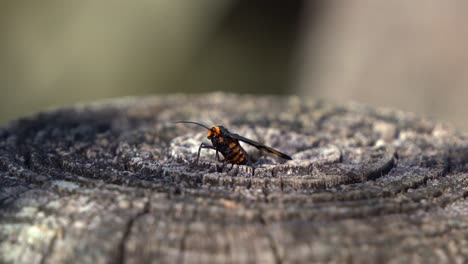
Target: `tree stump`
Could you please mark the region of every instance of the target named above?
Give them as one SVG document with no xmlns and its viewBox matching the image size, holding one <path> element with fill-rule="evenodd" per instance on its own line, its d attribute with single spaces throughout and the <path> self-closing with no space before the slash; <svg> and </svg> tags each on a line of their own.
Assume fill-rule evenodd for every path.
<svg viewBox="0 0 468 264">
<path fill-rule="evenodd" d="M 15 121 L 0 130 L 0 263 L 300 263 L 321 262 L 372 263 L 466 263 L 468 255 L 468 136 L 441 124 L 399 111 L 373 108 L 355 104 L 336 105 L 310 98 L 217 94 L 181 95 L 111 100 L 56 110 Z M 190 164 L 196 157 L 199 144 L 205 140 L 206 131 L 198 126 L 170 123 L 176 120 L 193 120 L 209 125 L 223 125 L 231 131 L 273 147 L 292 156 L 293 161 L 286 161 L 246 146 L 257 166 L 253 177 L 249 167 L 236 165 L 231 171 L 220 167 L 213 150 L 202 150 L 199 165 Z"/>
</svg>

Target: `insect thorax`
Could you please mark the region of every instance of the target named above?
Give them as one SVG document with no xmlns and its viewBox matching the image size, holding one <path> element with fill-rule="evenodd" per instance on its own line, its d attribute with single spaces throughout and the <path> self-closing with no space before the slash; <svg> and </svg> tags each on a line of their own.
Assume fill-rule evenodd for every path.
<svg viewBox="0 0 468 264">
<path fill-rule="evenodd" d="M 213 137 L 211 140 L 211 141 L 213 145 L 219 152 L 224 153 L 229 150 L 229 145 L 233 143 L 234 141 L 237 145 L 238 143 L 239 142 L 235 142 L 234 139 L 225 137 L 223 136 L 219 136 L 217 137 Z"/>
</svg>

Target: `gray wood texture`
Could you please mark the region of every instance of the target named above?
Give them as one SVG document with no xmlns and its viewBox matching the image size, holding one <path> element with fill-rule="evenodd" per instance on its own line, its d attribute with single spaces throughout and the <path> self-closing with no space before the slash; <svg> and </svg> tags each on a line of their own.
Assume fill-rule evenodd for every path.
<svg viewBox="0 0 468 264">
<path fill-rule="evenodd" d="M 17 120 L 0 129 L 0 263 L 308 263 L 315 262 L 354 263 L 466 263 L 468 254 L 468 137 L 445 125 L 395 110 L 373 108 L 355 104 L 337 105 L 309 98 L 216 94 L 182 95 L 118 99 L 60 109 Z M 214 151 L 203 150 L 199 165 L 191 165 L 201 142 L 206 140 L 206 131 L 198 126 L 169 123 L 176 120 L 193 120 L 210 125 L 223 125 L 232 131 L 290 154 L 294 160 L 288 162 L 246 146 L 247 150 L 256 161 L 258 167 L 253 178 L 249 167 L 237 166 L 229 171 L 217 162 Z"/>
</svg>

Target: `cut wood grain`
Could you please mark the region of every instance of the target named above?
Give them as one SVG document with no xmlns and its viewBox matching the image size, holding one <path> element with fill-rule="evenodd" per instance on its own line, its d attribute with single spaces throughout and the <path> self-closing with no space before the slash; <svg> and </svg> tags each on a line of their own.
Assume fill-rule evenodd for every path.
<svg viewBox="0 0 468 264">
<path fill-rule="evenodd" d="M 468 256 L 468 140 L 466 136 L 444 125 L 395 110 L 377 109 L 355 104 L 337 105 L 307 98 L 262 96 L 242 96 L 218 93 L 195 96 L 181 95 L 112 100 L 51 111 L 15 121 L 0 130 L 0 263 L 308 263 L 313 262 L 380 263 L 466 263 Z M 203 151 L 198 165 L 191 164 L 207 132 L 197 127 L 170 124 L 175 120 L 194 120 L 210 125 L 225 125 L 229 130 L 290 154 L 294 160 L 286 161 L 245 146 L 258 165 L 254 177 L 246 166 L 235 166 L 231 171 L 220 167 L 214 152 Z"/>
</svg>

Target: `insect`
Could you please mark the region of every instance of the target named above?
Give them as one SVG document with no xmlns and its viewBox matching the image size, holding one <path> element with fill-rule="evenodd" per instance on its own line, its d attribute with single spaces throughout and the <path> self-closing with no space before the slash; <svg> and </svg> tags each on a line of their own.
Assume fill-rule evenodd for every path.
<svg viewBox="0 0 468 264">
<path fill-rule="evenodd" d="M 202 148 L 215 150 L 218 161 L 221 161 L 218 154 L 221 153 L 225 159 L 222 161 L 232 164 L 231 168 L 235 165 L 245 165 L 254 166 L 249 156 L 239 143 L 241 141 L 253 146 L 260 150 L 268 152 L 288 160 L 293 160 L 290 156 L 272 148 L 264 145 L 260 143 L 230 132 L 224 126 L 214 126 L 210 128 L 202 124 L 191 121 L 176 121 L 172 123 L 187 123 L 199 125 L 207 129 L 207 138 L 211 141 L 212 145 L 210 145 L 203 143 L 200 145 L 195 163 L 198 163 L 200 153 Z"/>
</svg>

